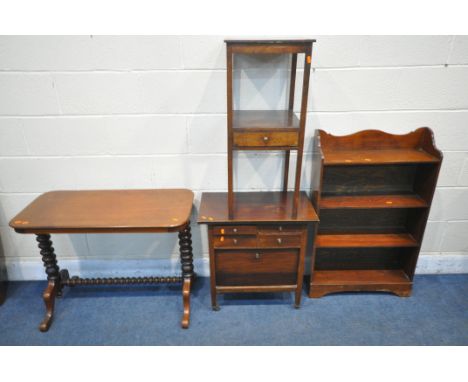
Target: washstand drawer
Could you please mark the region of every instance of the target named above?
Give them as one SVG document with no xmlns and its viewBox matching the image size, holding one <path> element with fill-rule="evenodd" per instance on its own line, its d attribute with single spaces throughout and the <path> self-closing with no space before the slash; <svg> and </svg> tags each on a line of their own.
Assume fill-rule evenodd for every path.
<svg viewBox="0 0 468 382">
<path fill-rule="evenodd" d="M 298 139 L 299 135 L 298 132 L 292 131 L 294 132 L 234 132 L 233 137 L 234 146 L 239 147 L 298 147 Z"/>
<path fill-rule="evenodd" d="M 232 226 L 214 226 L 213 231 L 214 235 L 251 235 L 249 234 L 255 235 L 257 232 L 257 226 L 239 225 L 233 226 L 235 225 Z"/>
<path fill-rule="evenodd" d="M 270 235 L 258 235 L 258 246 L 263 248 L 267 247 L 268 248 L 274 248 L 279 247 L 277 248 L 300 247 L 301 245 L 301 235 L 274 235 L 268 234 Z"/>
<path fill-rule="evenodd" d="M 259 226 L 258 231 L 261 234 L 280 234 L 284 233 L 289 234 L 301 234 L 304 228 L 304 227 L 296 224 L 292 225 L 288 224 L 273 224 L 269 225 L 263 225 Z"/>
<path fill-rule="evenodd" d="M 216 281 L 217 285 L 232 286 L 285 285 L 295 285 L 297 282 L 297 276 L 299 256 L 299 250 L 255 250 L 233 251 L 217 250 L 215 254 Z"/>
<path fill-rule="evenodd" d="M 257 237 L 254 235 L 249 236 L 215 236 L 213 239 L 213 244 L 214 248 L 257 248 Z"/>
</svg>

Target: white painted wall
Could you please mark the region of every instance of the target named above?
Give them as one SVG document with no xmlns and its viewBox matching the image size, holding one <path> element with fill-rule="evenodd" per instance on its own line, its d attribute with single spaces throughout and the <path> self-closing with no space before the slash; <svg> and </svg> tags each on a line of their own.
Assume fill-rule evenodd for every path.
<svg viewBox="0 0 468 382">
<path fill-rule="evenodd" d="M 202 191 L 227 190 L 226 140 L 225 49 L 222 37 L 191 36 L 119 37 L 86 36 L 54 37 L 2 36 L 0 40 L 0 227 L 1 246 L 10 279 L 44 279 L 43 271 L 34 236 L 15 234 L 7 225 L 12 217 L 43 191 L 63 189 L 146 188 L 185 187 L 195 190 L 194 222 Z M 437 146 L 444 151 L 444 161 L 418 267 L 419 273 L 468 272 L 468 36 L 312 36 L 318 40 L 314 47 L 305 158 L 302 187 L 307 190 L 310 184 L 310 154 L 313 129 L 321 128 L 339 135 L 371 128 L 404 134 L 424 125 L 434 129 Z M 53 240 L 61 265 L 84 275 L 172 273 L 178 266 L 176 235 L 54 235 Z M 243 57 L 237 63 L 241 69 L 235 73 L 236 106 L 244 108 L 282 108 L 286 101 L 288 60 L 283 58 L 255 59 Z M 280 189 L 279 154 L 241 154 L 236 163 L 236 185 L 239 190 Z M 208 275 L 206 231 L 192 223 L 197 273 Z"/>
</svg>

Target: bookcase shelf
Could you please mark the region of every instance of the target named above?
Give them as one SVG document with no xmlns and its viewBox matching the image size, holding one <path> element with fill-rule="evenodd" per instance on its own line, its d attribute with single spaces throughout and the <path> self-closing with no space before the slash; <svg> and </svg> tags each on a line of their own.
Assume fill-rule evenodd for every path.
<svg viewBox="0 0 468 382">
<path fill-rule="evenodd" d="M 360 291 L 374 291 L 391 292 L 403 297 L 409 296 L 408 289 L 411 290 L 412 282 L 403 270 L 342 270 L 338 271 L 316 271 L 312 277 L 311 281 L 316 289 L 314 297 L 319 297 L 329 293 L 337 292 Z"/>
<path fill-rule="evenodd" d="M 412 149 L 397 149 L 395 150 L 383 149 L 381 150 L 347 150 L 329 151 L 325 152 L 325 156 L 324 165 L 335 165 L 358 164 L 372 165 L 393 164 L 418 163 L 439 163 L 439 159 L 422 150 Z"/>
<path fill-rule="evenodd" d="M 414 194 L 403 194 L 401 195 L 367 195 L 345 196 L 323 196 L 321 200 L 321 209 L 343 209 L 350 208 L 348 209 L 385 208 L 424 208 L 428 207 L 428 203 L 418 195 Z"/>
<path fill-rule="evenodd" d="M 315 246 L 318 248 L 359 247 L 417 247 L 418 245 L 417 241 L 409 234 L 405 233 L 400 233 L 398 234 L 326 234 L 317 235 Z"/>
<path fill-rule="evenodd" d="M 442 153 L 435 147 L 432 131 L 428 128 L 421 128 L 404 135 L 395 135 L 375 130 L 368 130 L 345 136 L 334 136 L 321 130 L 316 131 L 313 158 L 312 200 L 320 219 L 312 254 L 309 297 L 321 297 L 329 293 L 352 291 L 380 291 L 391 292 L 401 296 L 410 296 L 414 273 L 442 160 Z"/>
</svg>

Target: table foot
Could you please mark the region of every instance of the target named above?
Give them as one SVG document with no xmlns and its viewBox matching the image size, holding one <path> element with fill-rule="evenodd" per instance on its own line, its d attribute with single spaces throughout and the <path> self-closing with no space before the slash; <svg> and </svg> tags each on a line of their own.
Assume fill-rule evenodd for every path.
<svg viewBox="0 0 468 382">
<path fill-rule="evenodd" d="M 220 311 L 220 306 L 218 305 L 213 305 L 212 308 L 213 311 Z"/>
<path fill-rule="evenodd" d="M 43 320 L 39 326 L 39 330 L 42 332 L 48 331 L 53 319 L 55 299 L 57 292 L 57 283 L 53 280 L 49 280 L 48 284 L 46 288 L 43 293 L 43 298 L 46 308 L 46 314 Z"/>
<path fill-rule="evenodd" d="M 181 323 L 182 328 L 186 329 L 189 327 L 190 317 L 190 294 L 192 278 L 184 278 L 182 291 L 183 299 L 183 314 L 182 318 Z"/>
</svg>

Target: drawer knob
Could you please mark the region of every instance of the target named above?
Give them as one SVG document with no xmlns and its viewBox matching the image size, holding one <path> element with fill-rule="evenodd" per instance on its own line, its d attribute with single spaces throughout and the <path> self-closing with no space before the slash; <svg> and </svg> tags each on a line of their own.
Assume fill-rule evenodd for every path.
<svg viewBox="0 0 468 382">
<path fill-rule="evenodd" d="M 233 244 L 237 244 L 237 239 L 233 239 Z"/>
<path fill-rule="evenodd" d="M 282 231 L 283 229 L 282 225 L 281 227 L 280 225 L 278 228 L 279 231 Z"/>
<path fill-rule="evenodd" d="M 258 253 L 256 253 L 255 256 L 256 259 L 260 259 L 260 254 Z"/>
<path fill-rule="evenodd" d="M 237 233 L 237 228 L 233 228 L 233 232 L 236 233 Z"/>
<path fill-rule="evenodd" d="M 277 238 L 277 240 L 278 244 L 282 244 L 282 238 Z"/>
<path fill-rule="evenodd" d="M 269 137 L 268 136 L 264 136 L 263 139 L 263 140 L 265 143 L 269 141 Z"/>
</svg>

